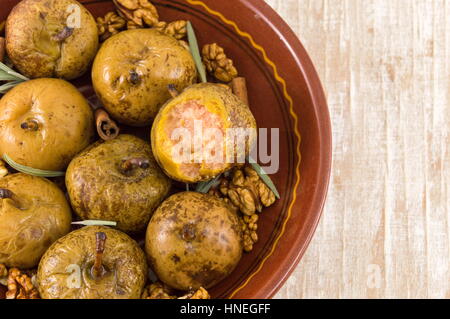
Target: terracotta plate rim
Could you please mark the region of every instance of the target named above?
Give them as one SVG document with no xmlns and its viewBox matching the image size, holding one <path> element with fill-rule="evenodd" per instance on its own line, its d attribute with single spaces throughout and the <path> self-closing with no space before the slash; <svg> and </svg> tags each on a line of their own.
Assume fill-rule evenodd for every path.
<svg viewBox="0 0 450 319">
<path fill-rule="evenodd" d="M 315 234 L 323 213 L 327 197 L 331 175 L 332 161 L 332 130 L 330 113 L 324 89 L 316 69 L 309 55 L 300 40 L 292 29 L 274 9 L 270 8 L 275 16 L 274 21 L 287 29 L 286 34 L 287 41 L 294 47 L 294 51 L 299 59 L 299 63 L 308 86 L 308 90 L 311 95 L 316 115 L 319 121 L 319 138 L 321 145 L 320 168 L 318 174 L 322 179 L 321 181 L 323 186 L 316 196 L 317 199 L 314 207 L 317 213 L 313 222 L 309 229 L 308 236 L 304 242 L 302 248 L 298 251 L 294 261 L 286 272 L 279 284 L 272 289 L 268 296 L 271 298 L 280 290 L 295 270 L 303 257 L 311 242 Z M 263 0 L 254 0 L 254 2 L 263 2 Z"/>
<path fill-rule="evenodd" d="M 295 58 L 297 65 L 300 69 L 307 85 L 307 89 L 312 101 L 315 114 L 318 121 L 320 147 L 319 168 L 317 175 L 320 179 L 318 184 L 319 186 L 313 197 L 311 212 L 312 220 L 309 221 L 309 225 L 305 225 L 308 229 L 306 239 L 298 236 L 289 250 L 284 254 L 287 258 L 281 260 L 279 266 L 273 273 L 270 279 L 256 292 L 248 298 L 273 298 L 276 293 L 280 290 L 295 270 L 304 255 L 312 240 L 321 219 L 326 201 L 331 175 L 332 151 L 332 131 L 330 114 L 324 90 L 318 74 L 310 57 L 299 39 L 292 29 L 283 19 L 280 15 L 263 0 L 242 0 L 242 2 L 260 15 L 266 22 L 280 37 L 280 38 L 290 50 L 290 54 Z M 294 106 L 297 116 L 301 115 L 298 111 L 298 107 Z M 300 175 L 300 184 L 297 188 L 301 187 L 302 178 Z M 300 139 L 297 144 L 302 144 Z M 301 166 L 301 157 L 299 160 Z M 298 196 L 295 201 L 299 200 Z M 238 292 L 236 290 L 233 295 Z"/>
</svg>

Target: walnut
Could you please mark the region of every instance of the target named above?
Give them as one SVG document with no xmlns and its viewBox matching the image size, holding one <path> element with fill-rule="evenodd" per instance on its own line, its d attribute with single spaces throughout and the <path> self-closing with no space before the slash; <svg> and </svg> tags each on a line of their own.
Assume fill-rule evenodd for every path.
<svg viewBox="0 0 450 319">
<path fill-rule="evenodd" d="M 127 25 L 128 29 L 141 28 L 147 26 L 152 27 L 159 23 L 159 15 L 155 6 L 148 0 L 113 0 L 117 8 L 120 15 L 127 20 Z"/>
<path fill-rule="evenodd" d="M 210 296 L 206 289 L 205 289 L 202 287 L 196 291 L 193 291 L 177 299 L 210 299 Z"/>
<path fill-rule="evenodd" d="M 40 299 L 39 294 L 37 290 L 34 286 L 31 278 L 27 274 L 23 273 L 17 268 L 13 268 L 9 270 L 7 282 L 7 286 L 8 290 L 6 293 L 6 299 Z"/>
<path fill-rule="evenodd" d="M 171 296 L 171 290 L 163 284 L 159 282 L 157 282 L 152 284 L 145 288 L 144 293 L 142 297 L 142 299 L 175 299 L 176 297 Z"/>
<path fill-rule="evenodd" d="M 246 175 L 248 180 L 252 182 L 255 188 L 255 191 L 261 202 L 264 206 L 264 207 L 268 207 L 272 206 L 275 202 L 276 201 L 276 197 L 272 190 L 263 182 L 256 171 L 251 167 L 247 165 L 244 169 Z"/>
<path fill-rule="evenodd" d="M 165 33 L 172 36 L 177 39 L 180 40 L 186 37 L 187 33 L 187 21 L 183 20 L 179 20 L 171 22 L 166 26 L 165 31 Z"/>
<path fill-rule="evenodd" d="M 224 82 L 230 82 L 238 76 L 238 70 L 233 66 L 233 61 L 226 56 L 224 49 L 215 43 L 205 45 L 202 50 L 203 61 L 205 65 L 208 72 L 213 75 L 217 79 Z"/>
<path fill-rule="evenodd" d="M 254 214 L 257 210 L 257 205 L 259 205 L 255 196 L 253 192 L 250 188 L 244 187 L 233 187 L 228 190 L 228 196 L 232 203 L 239 208 L 242 213 L 246 215 L 250 215 Z"/>
<path fill-rule="evenodd" d="M 144 293 L 141 299 L 210 299 L 209 293 L 203 288 L 201 288 L 196 291 L 192 291 L 187 294 L 183 296 L 178 298 L 175 294 L 173 290 L 160 282 L 157 282 L 152 284 L 145 288 Z"/>
<path fill-rule="evenodd" d="M 101 41 L 104 41 L 113 35 L 117 34 L 120 31 L 126 26 L 127 21 L 122 17 L 118 15 L 114 12 L 109 12 L 103 17 L 97 17 L 97 23 L 98 29 Z"/>
<path fill-rule="evenodd" d="M 128 21 L 127 24 L 127 29 L 130 30 L 142 28 L 142 27 L 138 25 L 131 21 Z"/>
<path fill-rule="evenodd" d="M 187 21 L 183 20 L 179 20 L 168 23 L 163 21 L 159 22 L 155 25 L 153 27 L 158 30 L 162 32 L 175 38 L 175 39 L 180 40 L 186 37 L 187 33 Z"/>
<path fill-rule="evenodd" d="M 158 23 L 153 26 L 153 28 L 158 30 L 159 31 L 164 33 L 168 24 L 167 22 L 163 21 L 159 21 Z"/>
<path fill-rule="evenodd" d="M 229 198 L 223 198 L 223 199 L 237 215 L 239 212 L 239 207 L 235 206 L 231 201 Z"/>
<path fill-rule="evenodd" d="M 257 224 L 259 217 L 257 214 L 254 214 L 250 216 L 244 216 L 246 215 L 240 217 L 242 227 L 243 239 L 244 251 L 247 252 L 251 252 L 253 249 L 254 244 L 258 242 L 258 237 L 257 232 L 256 232 L 258 228 Z"/>
<path fill-rule="evenodd" d="M 258 192 L 261 202 L 265 207 L 269 207 L 274 204 L 276 200 L 276 196 L 275 195 L 265 183 L 261 181 L 259 181 L 257 185 Z"/>
<path fill-rule="evenodd" d="M 223 195 L 229 198 L 233 205 L 239 208 L 242 213 L 249 216 L 262 211 L 262 205 L 260 199 L 258 189 L 259 177 L 258 175 L 256 180 L 253 175 L 244 176 L 244 171 L 240 169 L 236 169 L 233 173 L 231 182 L 226 181 L 222 181 L 220 186 L 220 190 Z"/>
<path fill-rule="evenodd" d="M 249 165 L 244 167 L 235 169 L 229 178 L 222 178 L 218 187 L 214 189 L 211 189 L 209 193 L 223 199 L 235 212 L 240 213 L 240 219 L 242 228 L 244 249 L 247 252 L 252 251 L 254 244 L 258 241 L 258 237 L 257 233 L 258 227 L 257 223 L 259 218 L 258 213 L 262 212 L 263 207 L 270 207 L 276 200 L 275 194 L 270 189 L 261 179 L 256 171 Z"/>
</svg>

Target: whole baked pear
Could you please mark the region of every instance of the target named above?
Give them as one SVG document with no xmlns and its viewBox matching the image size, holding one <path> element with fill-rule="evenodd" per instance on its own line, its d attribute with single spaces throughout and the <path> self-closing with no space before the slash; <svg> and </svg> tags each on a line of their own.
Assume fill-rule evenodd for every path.
<svg viewBox="0 0 450 319">
<path fill-rule="evenodd" d="M 44 253 L 52 243 L 69 232 L 72 220 L 70 207 L 62 191 L 52 182 L 44 178 L 19 173 L 0 178 L 0 263 L 10 267 L 17 267 L 23 269 L 35 267 Z"/>
<path fill-rule="evenodd" d="M 144 253 L 133 239 L 120 231 L 103 226 L 88 226 L 72 232 L 58 240 L 49 248 L 40 261 L 37 276 L 38 289 L 42 299 L 140 299 L 147 277 L 147 265 Z"/>
<path fill-rule="evenodd" d="M 66 175 L 66 184 L 73 209 L 82 219 L 88 219 L 116 221 L 119 229 L 126 232 L 138 232 L 145 229 L 155 209 L 167 195 L 171 186 L 170 180 L 161 170 L 154 159 L 149 143 L 131 135 L 122 134 L 110 141 L 96 143 L 81 153 L 70 163 Z"/>
<path fill-rule="evenodd" d="M 19 84 L 2 97 L 0 101 L 0 149 L 1 155 L 6 154 L 16 162 L 36 169 L 58 171 L 65 170 L 67 166 L 74 156 L 89 145 L 94 134 L 94 118 L 92 110 L 85 98 L 73 85 L 66 81 L 58 79 L 36 79 Z"/>
<path fill-rule="evenodd" d="M 136 29 L 121 32 L 104 42 L 95 58 L 92 70 L 92 80 L 95 91 L 110 115 L 120 122 L 132 126 L 144 126 L 149 125 L 163 104 L 171 97 L 167 86 L 172 85 L 179 91 L 196 82 L 197 74 L 195 63 L 189 51 L 175 39 L 154 29 Z"/>
<path fill-rule="evenodd" d="M 14 8 L 8 17 L 6 24 L 6 47 L 8 55 L 17 69 L 24 75 L 30 78 L 55 77 L 71 80 L 80 76 L 87 71 L 98 49 L 98 32 L 95 20 L 89 11 L 77 1 L 73 0 L 22 0 Z"/>
<path fill-rule="evenodd" d="M 185 291 L 202 287 L 209 288 L 225 278 L 234 270 L 241 258 L 243 249 L 241 227 L 237 216 L 224 201 L 212 195 L 190 192 L 182 192 L 171 196 L 160 205 L 153 216 L 147 228 L 145 247 L 149 262 L 160 280 L 171 287 L 180 290 Z"/>
</svg>

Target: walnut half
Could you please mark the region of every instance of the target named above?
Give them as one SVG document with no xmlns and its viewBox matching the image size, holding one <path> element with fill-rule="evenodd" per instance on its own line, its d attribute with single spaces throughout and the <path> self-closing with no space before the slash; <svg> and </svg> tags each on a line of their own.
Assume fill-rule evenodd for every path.
<svg viewBox="0 0 450 319">
<path fill-rule="evenodd" d="M 258 242 L 258 234 L 257 234 L 259 215 L 262 211 L 264 207 L 270 207 L 276 200 L 276 196 L 271 190 L 261 179 L 258 174 L 249 164 L 240 168 L 236 168 L 228 178 L 222 178 L 218 188 L 212 188 L 208 193 L 221 198 L 229 205 L 231 209 L 238 213 L 241 223 L 243 238 L 244 251 L 249 252 L 253 250 L 254 244 Z"/>
<path fill-rule="evenodd" d="M 220 81 L 228 83 L 238 76 L 238 72 L 234 65 L 232 60 L 228 58 L 224 51 L 225 50 L 216 43 L 208 44 L 203 47 L 202 52 L 203 61 L 206 67 L 207 71 Z"/>
<path fill-rule="evenodd" d="M 141 28 L 145 26 L 152 27 L 158 24 L 159 20 L 159 15 L 155 6 L 148 0 L 113 0 L 117 8 L 120 15 L 127 20 L 128 25 L 128 29 Z"/>
<path fill-rule="evenodd" d="M 275 195 L 260 178 L 255 170 L 249 166 L 247 166 L 243 169 L 236 169 L 233 173 L 231 181 L 224 179 L 220 185 L 220 190 L 223 195 L 229 198 L 233 205 L 239 208 L 240 211 L 245 215 L 250 216 L 256 213 L 260 213 L 264 207 L 269 207 L 274 203 L 276 199 Z"/>
<path fill-rule="evenodd" d="M 183 20 L 179 20 L 168 23 L 163 21 L 157 22 L 159 23 L 153 27 L 164 33 L 173 37 L 178 40 L 180 40 L 186 37 L 187 33 L 187 21 Z"/>
<path fill-rule="evenodd" d="M 6 299 L 41 299 L 37 290 L 34 286 L 31 279 L 27 274 L 23 273 L 17 268 L 11 268 L 8 273 L 7 286 L 8 290 L 6 293 Z"/>
<path fill-rule="evenodd" d="M 146 287 L 143 294 L 142 299 L 210 299 L 210 296 L 206 289 L 202 288 L 198 289 L 199 290 L 194 290 L 181 297 L 177 297 L 172 289 L 160 282 L 156 282 Z"/>
<path fill-rule="evenodd" d="M 103 17 L 97 17 L 97 24 L 101 42 L 104 41 L 113 35 L 117 34 L 120 31 L 125 28 L 127 22 L 124 18 L 118 15 L 114 12 L 109 12 Z"/>
</svg>

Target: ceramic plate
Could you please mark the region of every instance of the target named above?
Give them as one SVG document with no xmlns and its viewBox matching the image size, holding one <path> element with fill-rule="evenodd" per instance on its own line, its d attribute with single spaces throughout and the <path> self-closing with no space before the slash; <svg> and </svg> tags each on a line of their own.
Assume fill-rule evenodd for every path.
<svg viewBox="0 0 450 319">
<path fill-rule="evenodd" d="M 228 1 L 206 0 L 154 0 L 163 21 L 182 19 L 189 20 L 194 24 L 200 45 L 216 42 L 221 45 L 233 60 L 240 74 L 247 78 L 250 104 L 260 128 L 279 128 L 279 170 L 272 178 L 281 194 L 281 199 L 272 207 L 262 212 L 258 231 L 259 241 L 252 252 L 245 255 L 232 275 L 211 290 L 212 298 L 268 298 L 274 295 L 298 264 L 312 237 L 319 220 L 326 196 L 329 179 L 331 158 L 331 132 L 329 115 L 325 98 L 318 76 L 308 55 L 298 39 L 285 22 L 263 0 L 236 0 Z M 115 8 L 111 0 L 86 0 L 81 2 L 97 17 Z M 1 0 L 0 21 L 4 21 L 17 0 Z M 90 78 L 87 76 L 74 82 L 88 97 L 92 96 Z"/>
</svg>

